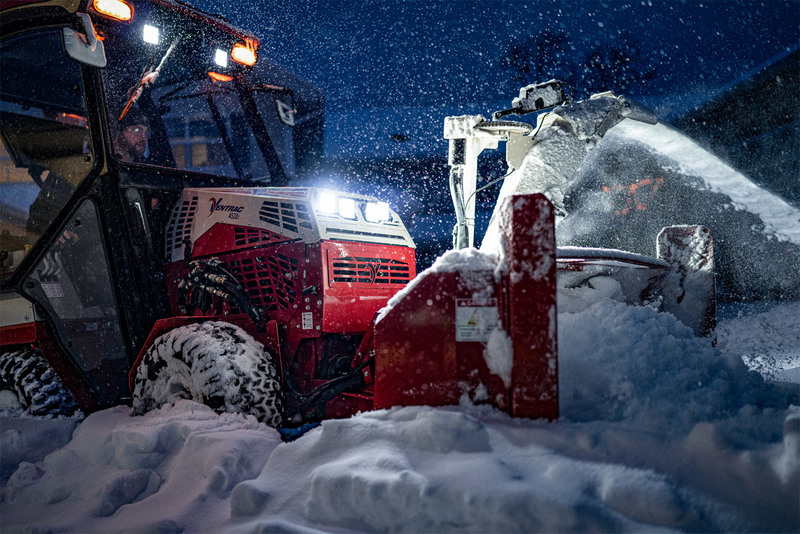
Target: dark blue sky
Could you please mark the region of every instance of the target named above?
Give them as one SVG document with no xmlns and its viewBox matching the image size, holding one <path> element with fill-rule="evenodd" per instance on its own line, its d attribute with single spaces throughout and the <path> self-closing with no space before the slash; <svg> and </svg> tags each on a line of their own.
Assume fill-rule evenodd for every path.
<svg viewBox="0 0 800 534">
<path fill-rule="evenodd" d="M 262 37 L 262 54 L 312 81 L 325 91 L 330 112 L 345 108 L 430 105 L 453 102 L 495 102 L 512 98 L 519 84 L 510 81 L 514 74 L 502 66 L 511 44 L 550 30 L 563 33 L 568 41 L 567 65 L 546 75 L 562 75 L 581 66 L 589 49 L 619 43 L 624 33 L 635 44 L 640 64 L 656 67 L 656 76 L 644 86 L 630 86 L 627 94 L 641 98 L 669 94 L 709 94 L 785 51 L 797 47 L 800 40 L 800 2 L 771 0 L 752 2 L 721 0 L 683 2 L 676 0 L 597 1 L 593 0 L 557 1 L 435 0 L 421 1 L 351 0 L 265 0 L 245 2 L 226 0 L 195 0 L 197 7 L 222 15 Z"/>
</svg>

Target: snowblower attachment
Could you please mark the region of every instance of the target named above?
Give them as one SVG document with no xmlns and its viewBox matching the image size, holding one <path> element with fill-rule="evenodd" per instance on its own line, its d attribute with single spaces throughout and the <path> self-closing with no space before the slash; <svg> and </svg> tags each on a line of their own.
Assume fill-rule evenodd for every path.
<svg viewBox="0 0 800 534">
<path fill-rule="evenodd" d="M 451 252 L 390 301 L 390 306 L 376 322 L 374 334 L 375 366 L 374 407 L 378 409 L 399 405 L 445 405 L 463 402 L 488 403 L 519 417 L 556 419 L 558 415 L 558 388 L 556 322 L 556 254 L 553 206 L 543 194 L 512 196 L 503 207 L 502 238 L 503 253 L 498 260 L 475 251 Z"/>
<path fill-rule="evenodd" d="M 564 193 L 559 184 L 569 179 L 592 148 L 618 123 L 629 120 L 653 125 L 658 122 L 654 113 L 625 98 L 608 93 L 595 94 L 587 101 L 575 102 L 565 90 L 563 82 L 552 81 L 523 87 L 509 109 L 494 113 L 490 121 L 479 115 L 445 117 L 444 137 L 449 140 L 450 187 L 457 221 L 454 231 L 454 248 L 472 247 L 474 242 L 475 196 L 485 187 L 477 188 L 478 157 L 484 149 L 497 149 L 500 141 L 505 141 L 508 169 L 495 211 L 481 246 L 482 251 L 497 252 L 498 244 L 507 230 L 500 229 L 503 217 L 502 199 L 522 194 L 542 193 L 553 202 L 558 215 L 564 216 Z M 715 299 L 713 239 L 709 230 L 699 226 L 670 226 L 662 230 L 658 238 L 658 258 L 607 248 L 558 247 L 558 288 L 568 290 L 584 287 L 600 290 L 607 296 L 632 304 L 648 304 L 673 314 L 699 336 L 712 338 L 715 325 Z M 522 115 L 554 108 L 545 115 L 537 116 L 536 130 L 526 123 L 495 119 L 511 114 Z M 643 211 L 647 205 L 644 201 L 635 208 Z M 650 183 L 649 178 L 638 183 Z M 635 186 L 625 189 L 635 192 Z"/>
</svg>

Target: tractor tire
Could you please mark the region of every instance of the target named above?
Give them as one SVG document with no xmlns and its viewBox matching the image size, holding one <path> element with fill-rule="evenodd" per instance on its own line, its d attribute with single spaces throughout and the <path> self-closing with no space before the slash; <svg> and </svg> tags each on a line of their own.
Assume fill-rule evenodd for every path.
<svg viewBox="0 0 800 534">
<path fill-rule="evenodd" d="M 83 416 L 79 404 L 63 383 L 47 360 L 43 357 L 37 348 L 24 348 L 0 353 L 0 391 L 8 392 L 15 397 L 18 404 L 12 412 L 16 415 L 46 418 L 56 418 L 60 417 L 71 418 Z"/>
<path fill-rule="evenodd" d="M 158 338 L 143 357 L 134 379 L 133 404 L 134 413 L 139 415 L 182 399 L 189 399 L 206 405 L 218 412 L 240 413 L 254 416 L 260 421 L 274 427 L 279 427 L 282 417 L 282 393 L 276 362 L 263 346 L 240 328 L 225 322 L 204 322 L 176 328 Z"/>
</svg>

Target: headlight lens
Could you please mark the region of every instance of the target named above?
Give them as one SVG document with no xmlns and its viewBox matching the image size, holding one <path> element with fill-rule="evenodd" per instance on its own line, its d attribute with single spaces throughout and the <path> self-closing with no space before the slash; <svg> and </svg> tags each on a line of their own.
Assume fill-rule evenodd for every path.
<svg viewBox="0 0 800 534">
<path fill-rule="evenodd" d="M 354 200 L 349 198 L 340 197 L 338 201 L 338 213 L 341 217 L 349 219 L 356 219 L 356 204 Z"/>
<path fill-rule="evenodd" d="M 221 49 L 216 49 L 215 53 L 214 60 L 216 64 L 222 67 L 227 67 L 228 63 L 228 53 Z"/>
<path fill-rule="evenodd" d="M 339 200 L 337 195 L 330 192 L 325 191 L 318 193 L 317 198 L 318 208 L 322 213 L 332 215 L 337 213 L 338 209 L 338 202 Z"/>
<path fill-rule="evenodd" d="M 389 204 L 385 202 L 368 202 L 365 206 L 364 214 L 365 218 L 368 222 L 384 222 L 389 221 L 391 216 L 390 213 Z"/>
<path fill-rule="evenodd" d="M 388 203 L 384 202 L 359 202 L 352 198 L 342 197 L 331 191 L 318 191 L 316 194 L 316 208 L 319 213 L 327 215 L 337 215 L 345 219 L 356 220 L 360 217 L 358 215 L 359 209 L 363 215 L 363 219 L 369 222 L 374 223 L 387 222 L 391 220 L 391 211 Z"/>
<path fill-rule="evenodd" d="M 143 40 L 150 44 L 159 44 L 160 39 L 160 35 L 159 28 L 148 24 L 143 25 Z"/>
</svg>

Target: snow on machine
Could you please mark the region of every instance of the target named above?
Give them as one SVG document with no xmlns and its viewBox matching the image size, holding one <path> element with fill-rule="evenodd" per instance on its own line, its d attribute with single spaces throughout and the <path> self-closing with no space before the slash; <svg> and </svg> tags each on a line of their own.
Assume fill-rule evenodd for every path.
<svg viewBox="0 0 800 534">
<path fill-rule="evenodd" d="M 584 158 L 609 130 L 624 120 L 654 125 L 659 121 L 650 111 L 624 98 L 608 93 L 597 94 L 585 101 L 575 102 L 563 81 L 551 80 L 522 88 L 509 109 L 495 112 L 491 121 L 479 116 L 446 117 L 443 134 L 449 141 L 450 188 L 457 220 L 453 235 L 454 248 L 474 247 L 475 206 L 477 193 L 477 160 L 483 149 L 498 148 L 500 140 L 506 142 L 506 159 L 509 169 L 494 212 L 480 250 L 504 256 L 504 201 L 523 194 L 541 193 L 552 201 L 556 221 L 563 222 L 565 212 L 562 184 L 569 180 Z M 710 231 L 701 225 L 674 225 L 661 228 L 657 236 L 640 236 L 657 254 L 656 258 L 637 253 L 609 248 L 592 248 L 573 246 L 557 246 L 558 287 L 563 290 L 585 286 L 593 287 L 628 303 L 649 303 L 673 314 L 701 337 L 713 337 L 715 320 L 714 242 Z M 520 115 L 552 109 L 539 115 L 536 129 L 525 122 L 498 120 L 512 114 Z M 637 189 L 658 189 L 660 181 L 648 178 L 624 190 L 634 196 Z M 642 209 L 648 201 L 628 198 L 621 209 Z"/>
<path fill-rule="evenodd" d="M 618 285 L 628 300 L 658 302 L 705 336 L 713 331 L 713 256 L 711 236 L 700 227 L 671 227 L 660 234 L 658 259 L 610 250 L 555 249 L 555 206 L 545 195 L 510 195 L 498 204 L 492 229 L 496 252 L 452 252 L 417 277 L 414 244 L 398 214 L 375 197 L 288 185 L 310 172 L 321 149 L 322 97 L 314 87 L 262 58 L 258 39 L 220 19 L 173 0 L 5 2 L 0 25 L 2 59 L 0 97 L 2 224 L 0 231 L 0 384 L 4 406 L 32 415 L 57 416 L 129 403 L 137 414 L 186 397 L 219 410 L 251 414 L 270 425 L 295 425 L 394 405 L 487 402 L 516 416 L 558 418 L 556 282 L 570 287 Z M 458 215 L 456 247 L 473 245 L 475 160 L 482 149 L 507 139 L 509 161 L 514 169 L 537 138 L 525 124 L 465 117 L 448 120 L 452 189 Z M 537 111 L 566 102 L 559 84 L 526 87 L 507 114 Z M 615 119 L 636 114 L 618 98 Z"/>
</svg>

